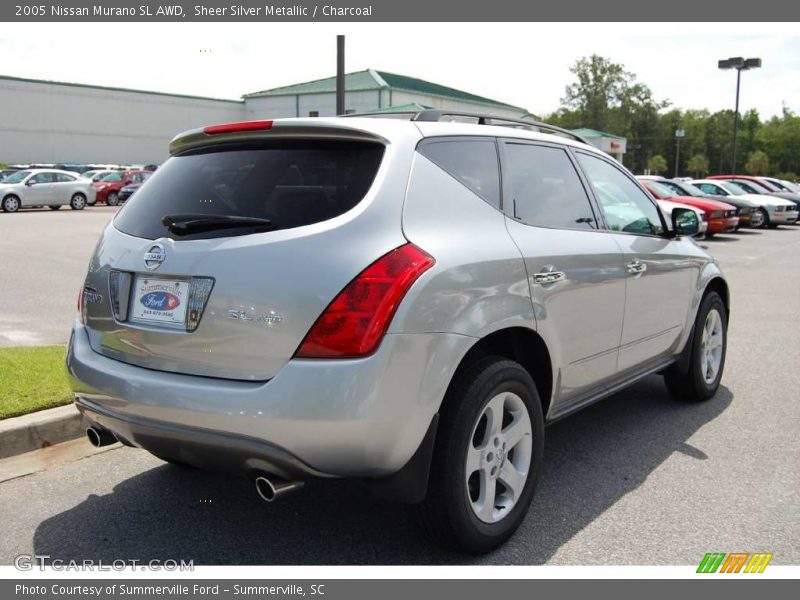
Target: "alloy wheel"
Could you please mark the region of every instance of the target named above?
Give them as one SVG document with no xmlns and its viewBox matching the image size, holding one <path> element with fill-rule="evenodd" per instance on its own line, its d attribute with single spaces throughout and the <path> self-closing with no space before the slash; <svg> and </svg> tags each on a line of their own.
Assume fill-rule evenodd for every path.
<svg viewBox="0 0 800 600">
<path fill-rule="evenodd" d="M 470 506 L 476 517 L 485 523 L 495 523 L 501 520 L 513 509 L 522 493 L 529 475 L 532 457 L 532 429 L 530 417 L 524 402 L 517 394 L 504 392 L 493 397 L 483 409 L 474 426 L 467 453 L 465 473 Z"/>
<path fill-rule="evenodd" d="M 724 334 L 721 315 L 716 309 L 711 309 L 708 314 L 703 328 L 702 339 L 700 349 L 701 373 L 705 382 L 710 385 L 715 381 L 721 367 L 723 346 L 723 338 Z"/>
</svg>

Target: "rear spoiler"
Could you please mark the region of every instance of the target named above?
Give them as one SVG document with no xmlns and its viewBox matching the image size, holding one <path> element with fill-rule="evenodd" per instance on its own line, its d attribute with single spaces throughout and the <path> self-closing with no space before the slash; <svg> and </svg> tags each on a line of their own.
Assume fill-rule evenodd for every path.
<svg viewBox="0 0 800 600">
<path fill-rule="evenodd" d="M 199 149 L 216 146 L 223 143 L 265 141 L 276 139 L 331 139 L 382 143 L 387 144 L 388 140 L 376 133 L 356 128 L 346 121 L 324 120 L 317 118 L 307 119 L 287 119 L 264 121 L 249 121 L 215 125 L 189 130 L 179 134 L 172 139 L 169 145 L 169 154 L 172 156 Z"/>
</svg>

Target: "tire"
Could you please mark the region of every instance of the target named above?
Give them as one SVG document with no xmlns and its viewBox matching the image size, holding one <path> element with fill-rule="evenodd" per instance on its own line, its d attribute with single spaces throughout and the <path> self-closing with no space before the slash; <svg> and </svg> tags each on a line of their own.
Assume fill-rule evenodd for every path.
<svg viewBox="0 0 800 600">
<path fill-rule="evenodd" d="M 768 212 L 763 208 L 759 208 L 759 212 L 762 214 L 763 220 L 762 225 L 761 223 L 760 228 L 766 228 L 770 227 L 770 221 Z"/>
<path fill-rule="evenodd" d="M 49 205 L 49 208 L 54 211 L 60 210 L 61 206 L 62 205 Z"/>
<path fill-rule="evenodd" d="M 676 364 L 665 373 L 665 383 L 671 394 L 678 399 L 693 402 L 700 402 L 712 398 L 718 390 L 724 369 L 726 356 L 728 315 L 719 293 L 711 291 L 703 298 L 695 321 L 688 362 L 688 370 L 681 370 Z M 709 331 L 712 331 L 711 340 L 715 340 L 709 346 Z M 711 378 L 713 364 L 717 365 Z"/>
<path fill-rule="evenodd" d="M 2 207 L 4 211 L 9 213 L 13 213 L 18 211 L 20 207 L 20 201 L 18 197 L 14 195 L 9 195 L 3 199 L 2 203 Z"/>
<path fill-rule="evenodd" d="M 119 203 L 118 193 L 116 192 L 111 192 L 107 195 L 106 204 L 109 206 L 117 206 Z"/>
<path fill-rule="evenodd" d="M 77 193 L 72 196 L 70 201 L 70 205 L 73 210 L 83 210 L 86 205 L 86 198 L 82 193 Z"/>
<path fill-rule="evenodd" d="M 504 543 L 517 529 L 526 515 L 541 472 L 544 448 L 544 426 L 541 402 L 534 383 L 528 372 L 516 362 L 492 355 L 479 360 L 459 370 L 449 389 L 443 405 L 430 474 L 428 492 L 425 500 L 414 508 L 418 521 L 424 532 L 436 542 L 453 549 L 475 553 L 485 553 Z M 497 419 L 498 427 L 492 428 L 492 414 L 497 415 L 502 411 L 503 419 Z M 492 494 L 496 497 L 487 508 L 486 494 Z M 504 482 L 515 480 L 514 490 Z"/>
</svg>

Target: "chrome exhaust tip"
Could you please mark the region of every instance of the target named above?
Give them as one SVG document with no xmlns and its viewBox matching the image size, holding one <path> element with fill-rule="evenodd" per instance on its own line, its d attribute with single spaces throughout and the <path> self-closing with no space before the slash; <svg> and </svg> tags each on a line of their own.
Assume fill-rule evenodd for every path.
<svg viewBox="0 0 800 600">
<path fill-rule="evenodd" d="M 305 482 L 300 481 L 287 481 L 281 478 L 270 475 L 262 475 L 255 478 L 255 484 L 256 490 L 260 498 L 266 502 L 272 502 L 287 494 L 302 488 Z"/>
<path fill-rule="evenodd" d="M 96 426 L 92 426 L 86 429 L 87 440 L 95 447 L 100 447 L 110 445 L 116 443 L 118 440 L 112 432 L 106 429 Z"/>
</svg>

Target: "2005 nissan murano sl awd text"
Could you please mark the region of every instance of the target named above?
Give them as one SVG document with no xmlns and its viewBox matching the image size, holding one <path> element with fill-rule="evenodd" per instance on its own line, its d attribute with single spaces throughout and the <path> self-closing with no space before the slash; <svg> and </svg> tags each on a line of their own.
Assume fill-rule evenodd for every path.
<svg viewBox="0 0 800 600">
<path fill-rule="evenodd" d="M 698 227 L 696 212 L 677 208 L 669 221 L 637 181 L 619 164 L 570 133 L 548 125 L 429 110 L 417 113 L 248 121 L 187 131 L 170 142 L 170 157 L 108 224 L 91 260 L 66 358 L 78 406 L 88 423 L 87 435 L 96 446 L 118 441 L 144 449 L 166 461 L 239 474 L 252 480 L 261 498 L 270 501 L 316 477 L 358 478 L 383 496 L 414 504 L 423 530 L 444 545 L 484 553 L 507 540 L 525 517 L 542 469 L 545 425 L 654 373 L 661 373 L 671 393 L 682 400 L 703 401 L 717 393 L 725 361 L 730 292 L 716 261 L 691 240 Z"/>
</svg>

